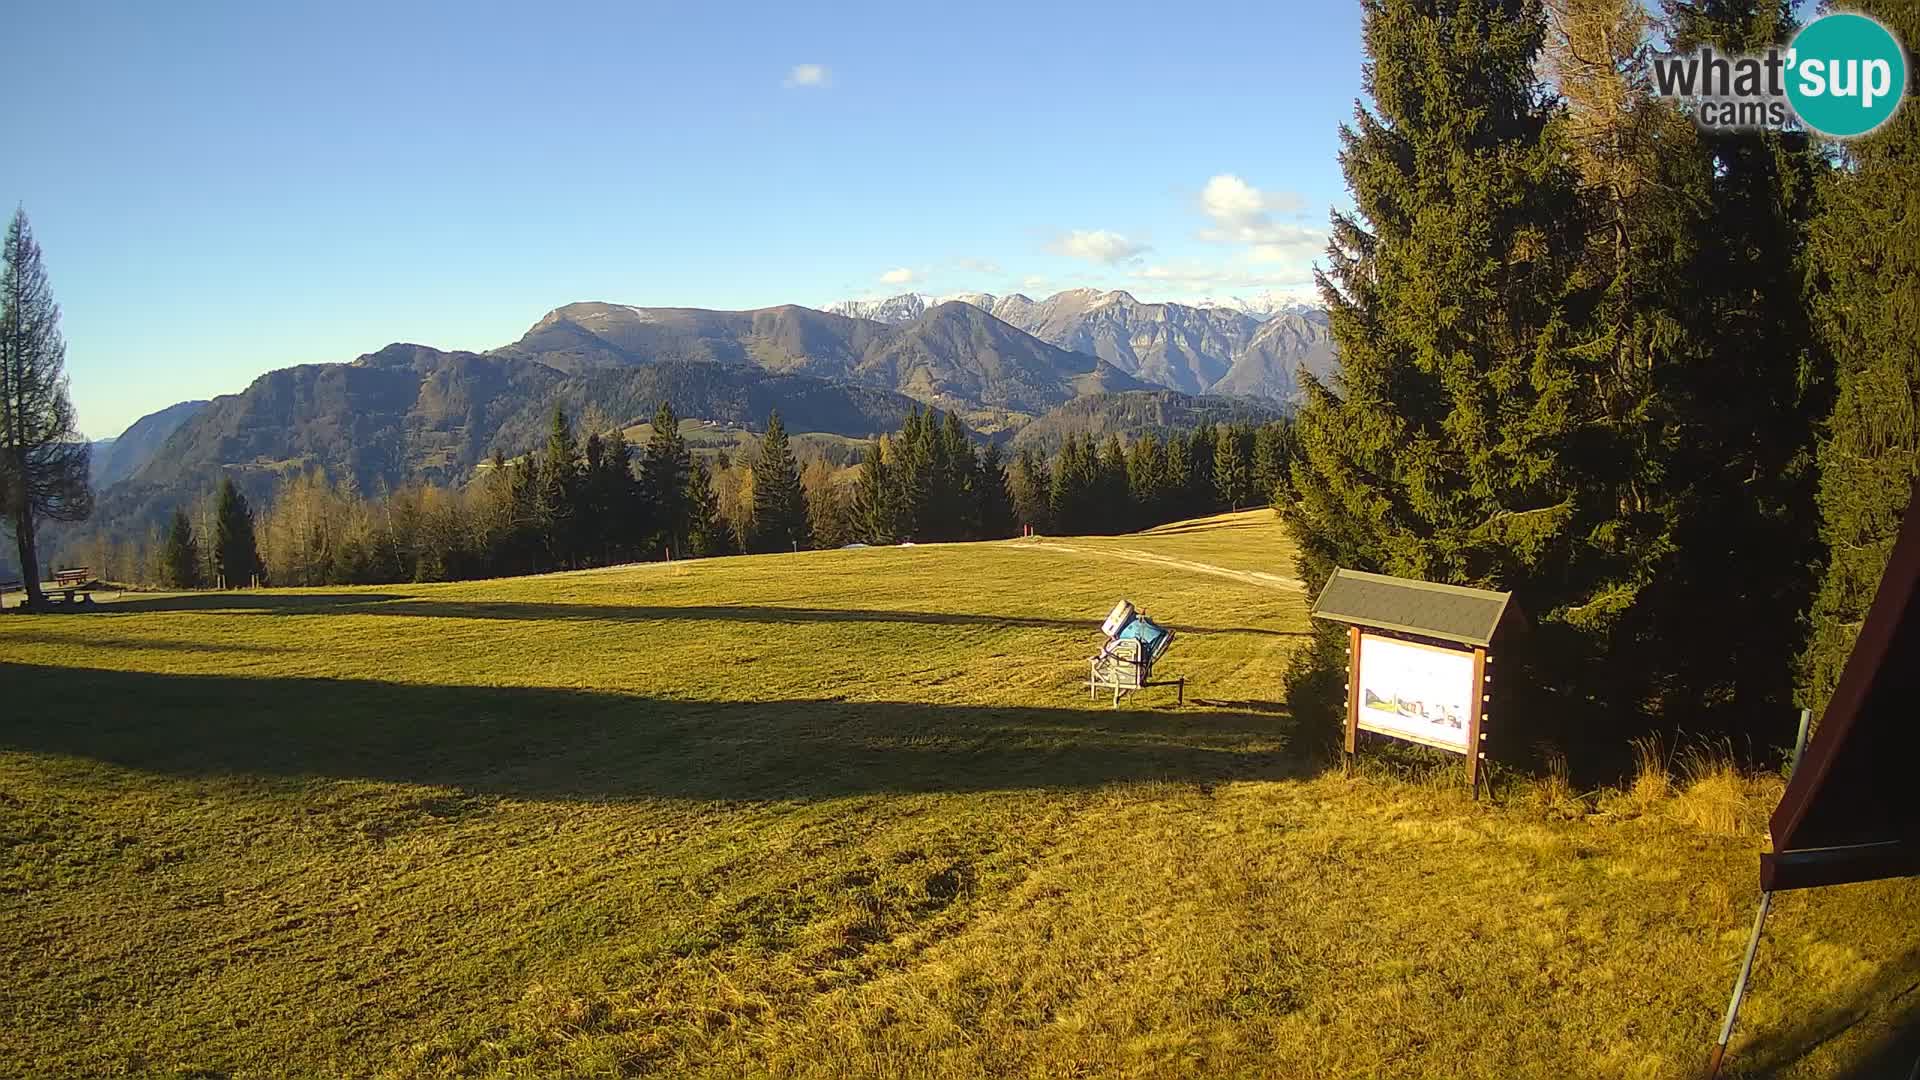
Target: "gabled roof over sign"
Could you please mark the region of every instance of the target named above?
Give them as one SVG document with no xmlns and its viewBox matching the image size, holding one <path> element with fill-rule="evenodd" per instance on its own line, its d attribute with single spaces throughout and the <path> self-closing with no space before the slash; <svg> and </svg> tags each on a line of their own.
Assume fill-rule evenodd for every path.
<svg viewBox="0 0 1920 1080">
<path fill-rule="evenodd" d="M 1774 852 L 1762 855 L 1762 889 L 1790 889 L 1920 874 L 1920 798 L 1914 778 L 1920 763 L 1920 483 L 1916 483 L 1884 574 L 1828 706 L 1770 821 Z"/>
<path fill-rule="evenodd" d="M 1337 568 L 1316 600 L 1312 612 L 1313 617 L 1371 628 L 1413 634 L 1474 646 L 1488 646 L 1509 612 L 1511 593 L 1443 584 Z"/>
</svg>

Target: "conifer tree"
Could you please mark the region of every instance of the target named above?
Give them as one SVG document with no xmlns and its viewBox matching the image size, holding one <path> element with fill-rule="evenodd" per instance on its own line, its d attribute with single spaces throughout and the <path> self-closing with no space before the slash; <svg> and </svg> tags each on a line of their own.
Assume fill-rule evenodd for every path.
<svg viewBox="0 0 1920 1080">
<path fill-rule="evenodd" d="M 1098 531 L 1098 463 L 1090 435 L 1084 438 L 1069 433 L 1054 466 L 1050 513 L 1054 529 L 1065 534 L 1080 534 Z"/>
<path fill-rule="evenodd" d="M 983 539 L 999 539 L 1015 535 L 1017 527 L 1007 473 L 998 444 L 988 443 L 979 456 L 974 478 L 970 486 L 973 497 L 975 531 L 972 536 Z"/>
<path fill-rule="evenodd" d="M 688 520 L 688 531 L 686 536 L 687 556 L 696 558 L 735 554 L 737 550 L 733 531 L 720 514 L 718 500 L 713 490 L 708 470 L 700 462 L 693 462 L 688 470 L 686 501 Z"/>
<path fill-rule="evenodd" d="M 546 448 L 539 462 L 536 494 L 538 501 L 537 515 L 544 529 L 544 540 L 551 565 L 562 569 L 574 566 L 580 547 L 582 520 L 580 510 L 580 492 L 583 469 L 581 451 L 564 410 L 555 408 Z"/>
<path fill-rule="evenodd" d="M 223 476 L 218 492 L 213 547 L 216 558 L 216 579 L 220 587 L 230 589 L 250 586 L 261 568 L 257 548 L 253 517 L 248 502 L 229 477 Z"/>
<path fill-rule="evenodd" d="M 633 474 L 632 449 L 623 431 L 616 427 L 604 437 L 600 466 L 595 475 L 599 512 L 604 516 L 599 529 L 606 547 L 606 557 L 613 560 L 628 558 L 640 552 L 642 538 L 647 528 L 648 503 L 642 496 L 641 486 Z"/>
<path fill-rule="evenodd" d="M 1101 533 L 1114 533 L 1125 531 L 1129 526 L 1132 515 L 1129 498 L 1127 460 L 1125 451 L 1117 434 L 1110 434 L 1100 453 L 1096 463 L 1095 500 L 1097 527 Z"/>
<path fill-rule="evenodd" d="M 1183 477 L 1178 478 L 1181 486 L 1181 516 L 1198 517 L 1213 513 L 1217 508 L 1218 496 L 1214 473 L 1217 455 L 1218 434 L 1215 425 L 1209 422 L 1202 424 L 1192 432 L 1188 441 L 1186 461 L 1188 469 Z"/>
<path fill-rule="evenodd" d="M 1341 129 L 1342 161 L 1356 213 L 1334 213 L 1328 270 L 1319 280 L 1343 366 L 1332 387 L 1308 376 L 1288 524 L 1300 546 L 1300 575 L 1317 591 L 1335 566 L 1515 590 L 1524 611 L 1547 621 L 1596 598 L 1561 575 L 1579 509 L 1561 452 L 1572 437 L 1580 376 L 1559 340 L 1577 219 L 1574 182 L 1546 129 L 1550 114 L 1533 72 L 1546 30 L 1539 0 L 1379 0 L 1365 8 L 1366 87 L 1373 101 Z M 1287 683 L 1297 715 L 1329 719 L 1329 687 L 1345 680 L 1341 643 L 1322 629 L 1313 648 L 1299 651 Z"/>
<path fill-rule="evenodd" d="M 1284 491 L 1293 454 L 1291 423 L 1281 420 L 1262 425 L 1255 434 L 1254 451 L 1254 480 L 1257 499 L 1277 505 L 1284 501 Z"/>
<path fill-rule="evenodd" d="M 1920 74 L 1909 64 L 1909 97 L 1881 128 L 1844 146 L 1846 168 L 1827 176 L 1812 236 L 1813 260 L 1826 286 L 1813 309 L 1820 338 L 1834 358 L 1836 396 L 1820 449 L 1819 524 L 1828 553 L 1811 612 L 1812 631 L 1803 667 L 1803 700 L 1818 712 L 1824 709 L 1884 570 L 1920 467 L 1920 342 L 1914 329 L 1920 325 L 1920 183 L 1920 82 Z M 1862 0 L 1857 9 L 1882 21 L 1910 50 L 1920 43 L 1920 7 L 1898 0 Z"/>
<path fill-rule="evenodd" d="M 1681 194 L 1705 210 L 1704 219 L 1679 240 L 1655 235 L 1649 245 L 1696 246 L 1683 279 L 1699 288 L 1702 301 L 1683 309 L 1694 362 L 1660 371 L 1661 380 L 1679 384 L 1665 453 L 1656 456 L 1666 476 L 1685 479 L 1672 532 L 1678 567 L 1648 590 L 1644 616 L 1656 621 L 1641 650 L 1679 693 L 1661 694 L 1667 724 L 1752 735 L 1764 746 L 1791 741 L 1794 656 L 1804 646 L 1803 617 L 1810 605 L 1819 546 L 1814 460 L 1816 419 L 1830 408 L 1829 361 L 1817 348 L 1809 315 L 1807 243 L 1816 183 L 1829 166 L 1801 131 L 1695 130 L 1700 149 L 1690 155 L 1663 138 L 1661 159 L 1689 158 L 1695 163 Z M 1674 0 L 1667 5 L 1671 47 L 1684 52 L 1709 43 L 1721 54 L 1748 54 L 1789 41 L 1799 29 L 1785 0 Z"/>
<path fill-rule="evenodd" d="M 974 486 L 979 463 L 976 453 L 963 425 L 956 413 L 948 412 L 940 429 L 938 458 L 943 472 L 942 496 L 948 503 L 943 532 L 947 540 L 975 539 L 979 531 L 978 497 Z"/>
<path fill-rule="evenodd" d="M 1185 516 L 1190 500 L 1189 494 L 1193 476 L 1192 453 L 1192 432 L 1174 432 L 1168 436 L 1163 486 L 1164 496 L 1157 514 L 1165 521 Z"/>
<path fill-rule="evenodd" d="M 687 481 L 691 468 L 691 455 L 679 430 L 678 418 L 668 402 L 663 401 L 656 412 L 642 462 L 642 486 L 646 503 L 663 545 L 676 553 L 684 540 L 690 524 L 691 510 L 685 501 L 689 489 Z"/>
<path fill-rule="evenodd" d="M 91 515 L 90 445 L 78 431 L 64 372 L 65 346 L 59 327 L 59 309 L 54 302 L 41 257 L 24 212 L 17 209 L 7 230 L 0 268 L 0 516 L 15 539 L 27 604 L 34 608 L 43 602 L 36 528 L 41 520 L 78 521 Z"/>
<path fill-rule="evenodd" d="M 1231 424 L 1220 429 L 1216 444 L 1214 464 L 1214 482 L 1218 504 L 1229 510 L 1237 510 L 1255 503 L 1252 432 L 1241 425 Z"/>
<path fill-rule="evenodd" d="M 932 446 L 934 441 L 931 416 L 914 405 L 893 445 L 894 459 L 891 463 L 894 476 L 894 518 L 897 540 L 928 539 L 926 532 L 934 504 Z"/>
<path fill-rule="evenodd" d="M 198 558 L 190 522 L 184 510 L 176 508 L 162 554 L 163 584 L 170 588 L 190 589 L 199 587 Z"/>
<path fill-rule="evenodd" d="M 1129 501 L 1133 516 L 1129 527 L 1140 528 L 1161 523 L 1167 504 L 1167 446 L 1151 432 L 1147 432 L 1134 442 L 1128 457 L 1128 477 Z"/>
<path fill-rule="evenodd" d="M 767 433 L 761 444 L 759 459 L 753 467 L 753 502 L 751 551 L 759 552 L 789 551 L 808 540 L 807 511 L 796 463 L 783 425 L 775 411 L 770 414 Z"/>
<path fill-rule="evenodd" d="M 1023 447 L 1016 456 L 1010 478 L 1010 487 L 1018 526 L 1031 526 L 1038 534 L 1052 531 L 1051 499 L 1052 495 L 1052 475 L 1045 460 L 1030 447 Z"/>
<path fill-rule="evenodd" d="M 546 531 L 542 500 L 538 490 L 538 464 L 536 456 L 530 455 L 507 465 L 506 502 L 509 511 L 502 546 L 505 573 L 530 573 L 539 570 Z"/>
<path fill-rule="evenodd" d="M 855 537 L 863 542 L 876 545 L 888 545 L 897 542 L 898 534 L 897 508 L 898 484 L 880 438 L 870 439 L 862 453 L 850 516 Z"/>
</svg>

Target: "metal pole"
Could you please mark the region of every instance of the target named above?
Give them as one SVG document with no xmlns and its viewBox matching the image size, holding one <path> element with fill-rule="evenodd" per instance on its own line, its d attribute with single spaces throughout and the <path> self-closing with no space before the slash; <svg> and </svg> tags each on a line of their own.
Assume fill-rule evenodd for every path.
<svg viewBox="0 0 1920 1080">
<path fill-rule="evenodd" d="M 1711 1057 L 1706 1080 L 1713 1080 L 1717 1077 L 1734 1028 L 1739 1008 L 1742 1002 L 1770 906 L 1771 891 L 1763 891 L 1750 938 L 1741 968 L 1718 1040 Z M 1808 738 L 1811 718 L 1810 709 L 1802 709 L 1795 745 L 1789 768 L 1790 778 L 1803 755 Z"/>
<path fill-rule="evenodd" d="M 1771 891 L 1762 892 L 1758 910 L 1743 962 L 1719 1037 L 1711 1057 L 1706 1080 L 1713 1080 L 1717 1076 L 1735 1025 L 1736 1017 L 1746 989 L 1766 918 L 1770 909 Z"/>
</svg>

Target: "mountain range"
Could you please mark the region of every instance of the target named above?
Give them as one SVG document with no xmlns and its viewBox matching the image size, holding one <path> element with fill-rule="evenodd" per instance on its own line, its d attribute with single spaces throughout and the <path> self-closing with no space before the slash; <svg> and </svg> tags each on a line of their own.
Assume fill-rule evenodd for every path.
<svg viewBox="0 0 1920 1080">
<path fill-rule="evenodd" d="M 756 366 L 780 374 L 799 374 L 899 392 L 944 409 L 963 411 L 981 408 L 1037 413 L 1080 394 L 1146 388 L 1146 384 L 1093 355 L 1056 346 L 1023 332 L 974 305 L 949 301 L 924 310 L 911 320 L 886 323 L 791 305 L 747 311 L 636 307 L 603 303 L 575 303 L 550 311 L 518 341 L 490 355 L 534 361 L 568 373 L 677 360 Z"/>
<path fill-rule="evenodd" d="M 512 343 L 481 354 L 398 342 L 343 364 L 306 365 L 270 371 L 237 394 L 170 406 L 97 447 L 96 486 L 101 492 L 91 530 L 122 536 L 141 533 L 226 474 L 263 501 L 287 472 L 315 467 L 368 493 L 419 480 L 458 482 L 496 449 L 513 455 L 539 444 L 554 407 L 624 425 L 646 420 L 663 399 L 684 416 L 758 428 L 777 407 L 791 430 L 859 437 L 894 430 L 915 403 L 937 406 L 1002 439 L 1033 426 L 1027 445 L 1052 446 L 1068 431 L 1122 432 L 1180 426 L 1197 417 L 1264 418 L 1297 397 L 1296 365 L 1324 375 L 1334 363 L 1324 313 L 1140 303 L 1127 293 L 1073 290 L 1042 299 L 981 294 L 942 301 L 904 295 L 858 315 L 788 305 L 747 311 L 639 307 L 601 302 L 573 303 L 551 310 Z M 1205 393 L 1237 395 L 1241 403 L 1192 401 Z"/>
<path fill-rule="evenodd" d="M 136 472 L 155 456 L 171 434 L 208 404 L 204 399 L 181 402 L 141 418 L 116 437 L 95 441 L 92 445 L 90 464 L 90 480 L 95 490 L 103 490 Z"/>
<path fill-rule="evenodd" d="M 1293 403 L 1301 393 L 1295 370 L 1302 364 L 1317 377 L 1325 378 L 1337 364 L 1324 311 L 1267 297 L 1246 301 L 1197 305 L 1140 302 L 1128 292 L 1074 288 L 1037 301 L 1023 294 L 960 293 L 945 300 L 975 306 L 1016 328 L 1058 347 L 1099 357 L 1143 382 L 1192 394 L 1226 394 Z M 829 312 L 894 324 L 910 324 L 943 302 L 922 294 L 910 293 L 879 300 L 842 302 L 828 307 Z"/>
</svg>

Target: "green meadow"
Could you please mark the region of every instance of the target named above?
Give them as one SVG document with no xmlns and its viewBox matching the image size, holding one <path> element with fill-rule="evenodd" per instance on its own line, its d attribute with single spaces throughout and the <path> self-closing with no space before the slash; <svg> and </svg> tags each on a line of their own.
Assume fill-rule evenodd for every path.
<svg viewBox="0 0 1920 1080">
<path fill-rule="evenodd" d="M 1596 793 L 1502 769 L 1492 799 L 1470 800 L 1453 770 L 1369 760 L 1348 773 L 1292 728 L 1279 678 L 1308 621 L 1289 547 L 1265 510 L 1110 538 L 1063 538 L 741 557 L 446 585 L 106 597 L 93 612 L 0 618 L 0 1072 L 16 1076 L 1679 1077 L 1697 1072 L 1713 1041 L 1752 917 L 1765 820 L 1780 783 L 1703 763 Z M 1731 1076 L 1901 1076 L 1919 1050 L 1891 1040 L 1920 1010 L 1920 884 L 1908 880 L 1780 895 L 1730 1061 Z M 1179 633 L 1160 673 L 1187 677 L 1186 705 L 1155 689 L 1111 709 L 1083 684 L 1102 616 L 1123 595 Z"/>
</svg>

